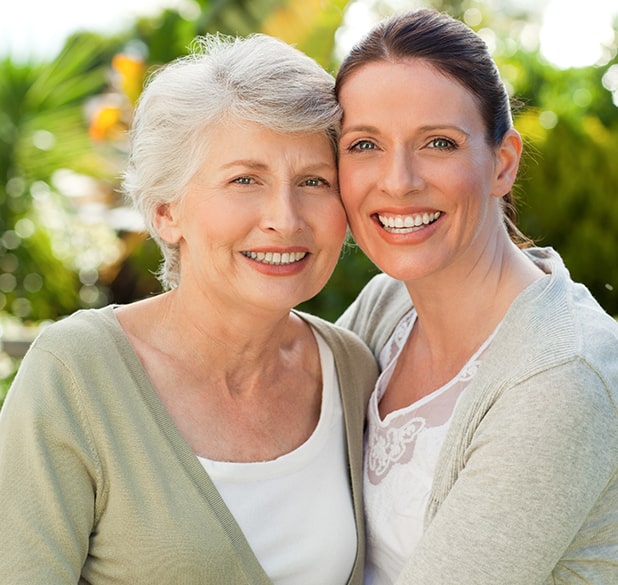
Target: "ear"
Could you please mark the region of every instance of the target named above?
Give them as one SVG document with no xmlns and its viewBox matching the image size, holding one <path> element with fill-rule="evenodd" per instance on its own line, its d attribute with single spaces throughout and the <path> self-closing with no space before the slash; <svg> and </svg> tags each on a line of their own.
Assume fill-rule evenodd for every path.
<svg viewBox="0 0 618 585">
<path fill-rule="evenodd" d="M 523 144 L 520 134 L 514 129 L 509 129 L 504 136 L 502 141 L 496 151 L 496 166 L 492 193 L 495 197 L 500 198 L 510 192 L 516 179 L 522 152 Z"/>
<path fill-rule="evenodd" d="M 167 203 L 158 205 L 155 213 L 154 222 L 154 226 L 160 238 L 169 244 L 176 244 L 181 239 L 182 235 L 177 216 L 179 208 L 178 204 L 171 204 Z"/>
</svg>

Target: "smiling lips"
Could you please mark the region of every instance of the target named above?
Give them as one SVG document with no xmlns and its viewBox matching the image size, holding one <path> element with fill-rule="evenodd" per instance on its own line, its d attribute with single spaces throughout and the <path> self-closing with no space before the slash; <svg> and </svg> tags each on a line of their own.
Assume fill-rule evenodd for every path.
<svg viewBox="0 0 618 585">
<path fill-rule="evenodd" d="M 286 252 L 282 253 L 276 252 L 257 252 L 249 251 L 241 253 L 246 257 L 261 263 L 272 265 L 285 265 L 292 264 L 301 260 L 307 255 L 307 252 Z"/>
<path fill-rule="evenodd" d="M 440 216 L 442 212 L 436 211 L 436 212 L 405 215 L 382 215 L 378 214 L 378 218 L 384 229 L 390 233 L 403 234 L 414 232 L 436 221 Z"/>
</svg>

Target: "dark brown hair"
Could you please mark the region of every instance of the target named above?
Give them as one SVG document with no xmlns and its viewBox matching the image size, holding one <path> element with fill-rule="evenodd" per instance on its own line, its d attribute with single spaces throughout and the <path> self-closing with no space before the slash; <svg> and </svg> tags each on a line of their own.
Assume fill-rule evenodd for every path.
<svg viewBox="0 0 618 585">
<path fill-rule="evenodd" d="M 474 95 L 486 128 L 486 140 L 493 146 L 498 146 L 506 133 L 513 126 L 509 96 L 495 63 L 490 54 L 487 46 L 480 36 L 461 21 L 432 9 L 422 9 L 397 14 L 379 23 L 355 46 L 344 60 L 337 75 L 335 88 L 337 96 L 348 78 L 355 70 L 368 63 L 384 61 L 397 62 L 413 59 L 423 60 L 442 73 L 460 84 Z M 511 192 L 503 196 L 504 220 L 511 239 L 519 245 L 528 245 L 531 241 L 519 231 L 515 224 L 515 209 Z"/>
</svg>

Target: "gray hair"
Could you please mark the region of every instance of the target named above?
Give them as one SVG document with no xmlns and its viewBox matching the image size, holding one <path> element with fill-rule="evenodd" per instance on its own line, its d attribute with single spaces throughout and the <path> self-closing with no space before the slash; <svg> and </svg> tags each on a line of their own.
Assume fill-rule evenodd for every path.
<svg viewBox="0 0 618 585">
<path fill-rule="evenodd" d="M 207 159 L 209 149 L 207 129 L 227 118 L 256 123 L 270 130 L 287 134 L 323 133 L 330 139 L 335 154 L 341 119 L 341 111 L 334 94 L 334 78 L 316 62 L 297 49 L 275 38 L 260 33 L 241 38 L 217 34 L 198 37 L 191 46 L 191 54 L 176 60 L 156 71 L 150 78 L 139 100 L 132 125 L 129 161 L 122 186 L 125 193 L 143 217 L 147 229 L 165 256 L 158 276 L 166 289 L 178 287 L 180 276 L 179 244 L 169 244 L 159 237 L 154 222 L 159 206 L 182 200 L 192 178 Z"/>
</svg>

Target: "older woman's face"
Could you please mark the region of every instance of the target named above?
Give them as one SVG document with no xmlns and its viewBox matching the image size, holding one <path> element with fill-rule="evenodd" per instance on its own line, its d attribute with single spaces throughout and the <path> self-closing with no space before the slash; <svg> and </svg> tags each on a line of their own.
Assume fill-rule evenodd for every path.
<svg viewBox="0 0 618 585">
<path fill-rule="evenodd" d="M 487 144 L 485 126 L 475 98 L 466 88 L 419 59 L 395 63 L 383 62 L 365 64 L 352 73 L 343 84 L 339 96 L 344 112 L 340 151 L 339 174 L 341 193 L 355 239 L 367 254 L 382 270 L 399 279 L 407 281 L 419 279 L 457 264 L 461 274 L 477 261 L 480 254 L 492 249 L 492 241 L 503 228 L 499 198 L 509 191 L 517 165 L 519 153 L 516 132 L 506 138 L 504 147 L 494 148 Z"/>
<path fill-rule="evenodd" d="M 254 123 L 231 123 L 227 121 L 208 131 L 209 156 L 190 184 L 183 201 L 165 209 L 161 219 L 161 237 L 180 244 L 181 266 L 180 286 L 186 289 L 193 287 L 209 298 L 209 302 L 246 308 L 254 305 L 275 310 L 287 309 L 315 295 L 325 285 L 336 264 L 345 235 L 346 219 L 338 192 L 336 161 L 331 142 L 322 134 L 294 135 L 279 134 Z"/>
</svg>

